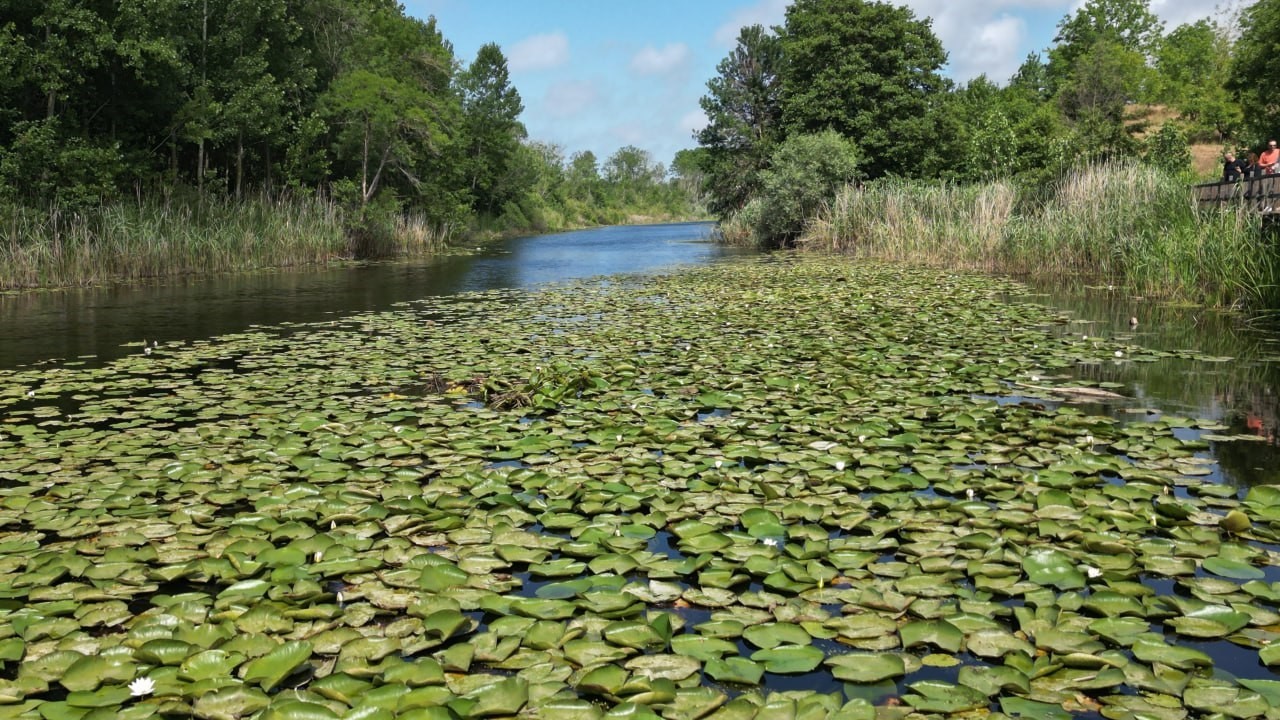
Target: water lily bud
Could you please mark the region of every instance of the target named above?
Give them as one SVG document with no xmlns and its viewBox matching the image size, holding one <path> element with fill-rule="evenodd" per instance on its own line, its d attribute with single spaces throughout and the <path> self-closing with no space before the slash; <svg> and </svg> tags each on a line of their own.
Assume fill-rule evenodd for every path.
<svg viewBox="0 0 1280 720">
<path fill-rule="evenodd" d="M 1230 510 L 1220 522 L 1220 527 L 1230 533 L 1240 533 L 1251 529 L 1252 525 L 1250 518 L 1244 513 L 1238 510 Z"/>
</svg>

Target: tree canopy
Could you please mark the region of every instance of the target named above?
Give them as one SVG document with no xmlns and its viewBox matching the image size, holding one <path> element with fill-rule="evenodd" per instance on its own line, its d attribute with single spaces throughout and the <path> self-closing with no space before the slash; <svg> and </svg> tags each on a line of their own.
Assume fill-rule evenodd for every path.
<svg viewBox="0 0 1280 720">
<path fill-rule="evenodd" d="M 917 19 L 909 9 L 884 2 L 861 0 L 797 0 L 788 8 L 783 33 L 782 116 L 788 134 L 818 133 L 829 128 L 857 142 L 864 159 L 862 169 L 872 178 L 900 171 L 904 163 L 913 162 L 937 140 L 930 100 L 950 86 L 940 72 L 947 56 L 928 21 Z"/>
</svg>

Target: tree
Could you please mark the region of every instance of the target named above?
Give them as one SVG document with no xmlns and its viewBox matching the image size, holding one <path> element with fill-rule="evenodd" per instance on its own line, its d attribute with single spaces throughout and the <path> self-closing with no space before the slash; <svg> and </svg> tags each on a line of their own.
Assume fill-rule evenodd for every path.
<svg viewBox="0 0 1280 720">
<path fill-rule="evenodd" d="M 762 189 L 757 216 L 757 234 L 766 244 L 788 244 L 798 237 L 823 203 L 834 196 L 837 189 L 862 177 L 858 167 L 858 148 L 852 141 L 831 130 L 819 133 L 790 136 L 778 147 L 771 159 L 770 168 L 761 172 Z"/>
<path fill-rule="evenodd" d="M 780 72 L 783 61 L 782 46 L 779 38 L 758 24 L 741 29 L 734 51 L 717 65 L 717 75 L 707 83 L 708 93 L 699 100 L 709 123 L 695 135 L 701 147 L 706 149 L 701 158 L 713 212 L 724 215 L 741 208 L 758 189 L 758 172 L 765 167 L 769 156 L 781 136 Z"/>
<path fill-rule="evenodd" d="M 320 99 L 320 107 L 334 130 L 334 168 L 359 205 L 362 217 L 376 194 L 389 184 L 411 199 L 431 198 L 429 217 L 443 223 L 456 219 L 462 181 L 457 172 L 454 137 L 460 122 L 459 100 L 449 87 L 453 55 L 432 21 L 424 22 L 403 16 L 397 7 L 376 8 L 364 21 L 365 33 L 349 51 L 345 66 Z"/>
<path fill-rule="evenodd" d="M 518 118 L 524 108 L 519 93 L 510 83 L 506 58 L 496 44 L 490 43 L 481 47 L 474 61 L 458 78 L 457 85 L 462 97 L 467 173 L 474 206 L 479 212 L 494 213 L 516 194 L 516 189 L 503 183 L 510 165 L 526 133 Z"/>
<path fill-rule="evenodd" d="M 1127 102 L 1135 96 L 1147 70 L 1144 60 L 1139 54 L 1111 40 L 1103 39 L 1097 41 L 1086 53 L 1077 58 L 1071 73 L 1059 93 L 1059 104 L 1065 116 L 1074 123 L 1076 153 L 1095 160 L 1131 155 L 1138 148 L 1124 123 L 1124 112 Z"/>
<path fill-rule="evenodd" d="M 587 150 L 574 153 L 570 158 L 566 176 L 567 191 L 569 196 L 590 205 L 597 201 L 601 179 L 599 175 L 597 159 L 593 152 Z"/>
<path fill-rule="evenodd" d="M 1235 44 L 1229 87 L 1240 101 L 1246 128 L 1257 137 L 1274 136 L 1280 129 L 1280 75 L 1280 53 L 1275 52 L 1276 38 L 1280 36 L 1280 0 L 1259 0 L 1246 9 L 1241 19 L 1242 31 Z"/>
<path fill-rule="evenodd" d="M 936 110 L 938 126 L 941 130 L 936 144 L 943 146 L 939 155 L 928 158 L 936 165 L 925 170 L 932 177 L 965 181 L 979 180 L 1010 175 L 1017 160 L 1017 142 L 1002 90 L 982 75 L 953 92 L 946 94 L 939 103 Z"/>
<path fill-rule="evenodd" d="M 671 162 L 670 170 L 681 193 L 687 198 L 690 205 L 696 208 L 704 208 L 707 200 L 705 193 L 706 177 L 703 169 L 707 163 L 706 158 L 708 150 L 702 147 L 695 149 L 686 149 L 678 151 Z"/>
<path fill-rule="evenodd" d="M 797 0 L 787 9 L 782 41 L 786 61 L 782 85 L 783 118 L 788 135 L 834 130 L 855 141 L 862 152 L 863 170 L 872 178 L 892 173 L 912 172 L 912 165 L 903 161 L 916 156 L 937 137 L 929 104 L 950 85 L 939 73 L 947 57 L 928 20 L 917 20 L 909 8 L 865 0 Z"/>
<path fill-rule="evenodd" d="M 1110 47 L 1117 47 L 1141 57 L 1144 63 L 1153 56 L 1163 32 L 1163 23 L 1150 10 L 1148 0 L 1087 0 L 1082 7 L 1059 23 L 1054 46 L 1049 50 L 1048 75 L 1050 89 L 1057 92 L 1074 72 L 1078 59 L 1093 51 L 1099 42 L 1107 42 Z"/>
<path fill-rule="evenodd" d="M 1011 90 L 1038 100 L 1046 100 L 1051 96 L 1047 66 L 1038 53 L 1030 53 L 1019 68 L 1011 78 L 1008 87 Z"/>
<path fill-rule="evenodd" d="M 1219 140 L 1231 137 L 1239 126 L 1242 119 L 1238 105 L 1231 97 L 1227 87 L 1230 81 L 1232 43 L 1226 31 L 1211 20 L 1201 20 L 1195 23 L 1181 25 L 1168 34 L 1161 43 L 1156 58 L 1159 97 L 1161 101 L 1178 109 L 1183 119 L 1190 124 L 1194 132 L 1215 134 Z"/>
</svg>

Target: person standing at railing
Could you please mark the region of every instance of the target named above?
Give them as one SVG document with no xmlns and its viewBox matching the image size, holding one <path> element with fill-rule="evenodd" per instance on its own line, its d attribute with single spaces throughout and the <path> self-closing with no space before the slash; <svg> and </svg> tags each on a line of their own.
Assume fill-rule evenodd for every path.
<svg viewBox="0 0 1280 720">
<path fill-rule="evenodd" d="M 1273 139 L 1268 142 L 1268 148 L 1260 156 L 1258 162 L 1262 174 L 1267 175 L 1275 174 L 1277 171 L 1277 165 L 1280 165 L 1280 149 L 1277 148 L 1277 141 Z"/>
<path fill-rule="evenodd" d="M 1237 159 L 1232 151 L 1224 154 L 1224 160 L 1222 182 L 1233 183 L 1239 182 L 1244 178 L 1248 176 L 1248 166 L 1245 161 Z"/>
</svg>

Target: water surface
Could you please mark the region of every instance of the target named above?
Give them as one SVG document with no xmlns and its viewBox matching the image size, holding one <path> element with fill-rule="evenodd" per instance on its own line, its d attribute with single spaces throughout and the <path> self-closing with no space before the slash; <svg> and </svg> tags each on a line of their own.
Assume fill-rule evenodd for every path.
<svg viewBox="0 0 1280 720">
<path fill-rule="evenodd" d="M 547 283 L 612 274 L 650 271 L 709 261 L 737 252 L 712 241 L 712 222 L 641 226 L 622 226 L 512 239 L 466 255 L 430 260 L 347 265 L 170 279 L 131 285 L 0 295 L 0 368 L 88 356 L 94 365 L 137 350 L 141 341 L 190 341 L 241 331 L 252 326 L 311 321 L 379 309 L 421 297 L 500 288 L 529 288 Z"/>
</svg>

